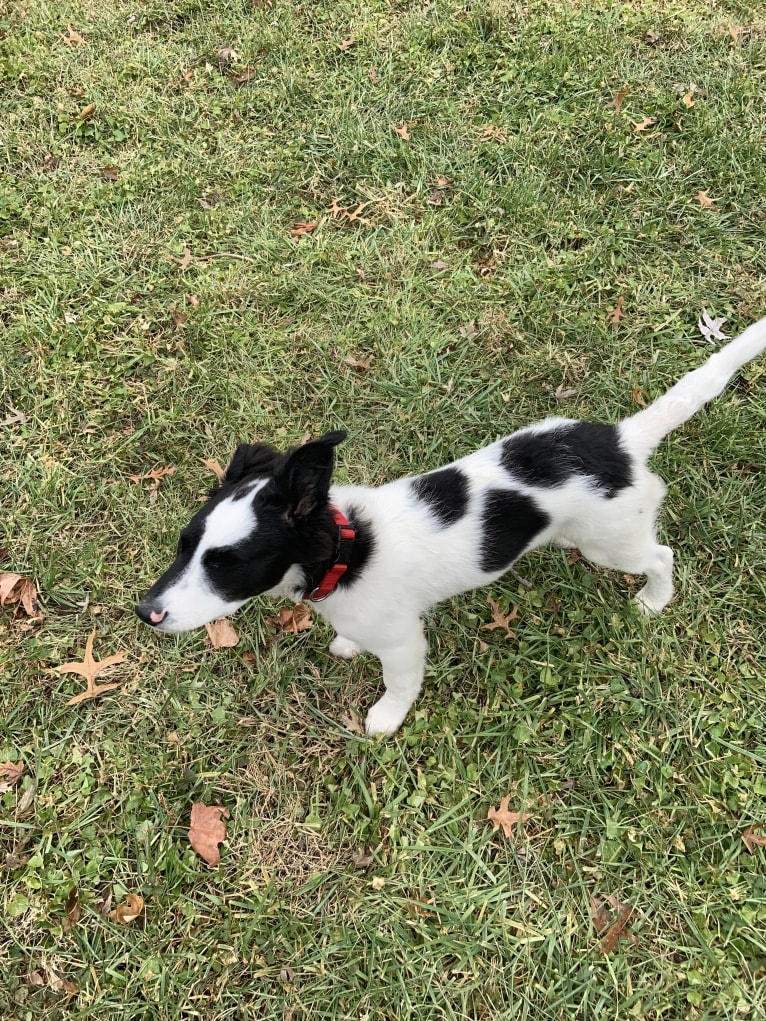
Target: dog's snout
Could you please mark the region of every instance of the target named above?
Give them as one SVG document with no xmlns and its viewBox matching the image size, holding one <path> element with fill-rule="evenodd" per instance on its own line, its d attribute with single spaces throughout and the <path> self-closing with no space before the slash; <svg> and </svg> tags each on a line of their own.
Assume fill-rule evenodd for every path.
<svg viewBox="0 0 766 1021">
<path fill-rule="evenodd" d="M 142 602 L 135 606 L 135 612 L 142 621 L 151 626 L 157 626 L 164 620 L 167 615 L 167 610 L 159 610 L 150 604 Z"/>
</svg>

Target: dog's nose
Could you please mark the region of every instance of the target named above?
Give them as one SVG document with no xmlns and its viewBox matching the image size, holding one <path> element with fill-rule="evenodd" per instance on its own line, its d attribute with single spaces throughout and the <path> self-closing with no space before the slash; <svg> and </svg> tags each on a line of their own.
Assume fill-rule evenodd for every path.
<svg viewBox="0 0 766 1021">
<path fill-rule="evenodd" d="M 167 615 L 167 610 L 158 610 L 150 604 L 142 602 L 135 606 L 135 612 L 143 622 L 151 626 L 156 626 L 162 622 Z"/>
</svg>

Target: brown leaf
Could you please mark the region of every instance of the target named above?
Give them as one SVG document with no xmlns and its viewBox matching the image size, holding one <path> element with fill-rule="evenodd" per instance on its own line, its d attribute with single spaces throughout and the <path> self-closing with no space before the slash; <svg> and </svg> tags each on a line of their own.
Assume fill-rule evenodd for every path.
<svg viewBox="0 0 766 1021">
<path fill-rule="evenodd" d="M 564 379 L 555 390 L 554 395 L 558 402 L 562 402 L 572 397 L 577 395 L 577 388 L 565 388 L 564 383 Z"/>
<path fill-rule="evenodd" d="M 220 861 L 219 844 L 226 839 L 226 824 L 222 821 L 229 818 L 230 814 L 227 808 L 219 806 L 208 806 L 203 803 L 193 803 L 192 808 L 188 837 L 193 849 L 212 867 L 217 866 Z"/>
<path fill-rule="evenodd" d="M 660 38 L 660 34 L 654 30 L 649 29 L 645 34 L 644 39 L 648 45 L 653 46 L 659 42 Z"/>
<path fill-rule="evenodd" d="M 761 829 L 763 824 L 750 825 L 742 834 L 742 839 L 749 853 L 754 855 L 756 846 L 766 847 L 766 834 L 756 833 L 756 830 Z"/>
<path fill-rule="evenodd" d="M 228 648 L 236 646 L 239 642 L 239 637 L 233 625 L 226 618 L 222 618 L 208 623 L 205 626 L 213 648 Z"/>
<path fill-rule="evenodd" d="M 350 732 L 357 735 L 364 735 L 365 731 L 363 722 L 357 713 L 352 708 L 341 716 L 341 723 L 344 728 Z"/>
<path fill-rule="evenodd" d="M 193 260 L 193 258 L 189 248 L 185 248 L 181 257 L 173 255 L 169 256 L 170 260 L 178 264 L 182 271 L 185 271 L 189 266 Z"/>
<path fill-rule="evenodd" d="M 109 667 L 123 662 L 126 658 L 126 654 L 122 652 L 112 655 L 101 661 L 95 661 L 92 652 L 93 643 L 96 633 L 95 629 L 87 639 L 84 660 L 80 662 L 73 662 L 65 664 L 56 668 L 58 673 L 74 673 L 84 678 L 88 684 L 86 690 L 80 694 L 68 700 L 67 705 L 73 705 L 85 700 L 93 698 L 107 691 L 117 689 L 122 682 L 99 685 L 95 685 L 95 678 Z"/>
<path fill-rule="evenodd" d="M 226 46 L 221 48 L 217 52 L 216 57 L 219 63 L 223 64 L 237 62 L 240 60 L 240 54 L 232 47 Z"/>
<path fill-rule="evenodd" d="M 0 794 L 6 793 L 12 789 L 19 780 L 24 771 L 24 762 L 14 763 L 7 761 L 0 763 Z"/>
<path fill-rule="evenodd" d="M 54 992 L 58 993 L 62 992 L 66 993 L 68 999 L 79 992 L 79 987 L 72 980 L 66 979 L 57 974 L 51 967 L 41 968 L 35 970 L 28 975 L 27 980 L 30 985 L 41 987 L 47 986 Z"/>
<path fill-rule="evenodd" d="M 346 51 L 353 46 L 356 41 L 353 36 L 348 36 L 350 37 L 345 38 L 339 43 L 337 44 L 337 48 L 342 52 Z"/>
<path fill-rule="evenodd" d="M 607 316 L 607 322 L 617 328 L 622 318 L 626 317 L 626 314 L 623 309 L 625 298 L 621 295 L 618 296 L 615 308 L 610 311 Z"/>
<path fill-rule="evenodd" d="M 351 855 L 351 861 L 354 867 L 361 869 L 367 867 L 373 862 L 373 856 L 365 852 L 364 849 L 360 849 Z"/>
<path fill-rule="evenodd" d="M 366 371 L 369 370 L 375 357 L 373 353 L 364 358 L 356 358 L 351 355 L 347 355 L 342 358 L 343 362 L 350 367 Z"/>
<path fill-rule="evenodd" d="M 743 28 L 739 26 L 735 26 L 730 22 L 726 21 L 727 30 L 732 39 L 732 45 L 737 45 L 743 32 Z"/>
<path fill-rule="evenodd" d="M 632 122 L 634 131 L 639 132 L 644 131 L 656 123 L 656 118 L 652 117 L 645 117 L 639 122 Z"/>
<path fill-rule="evenodd" d="M 118 904 L 116 908 L 109 912 L 109 917 L 122 924 L 128 924 L 136 920 L 142 914 L 144 907 L 144 898 L 138 894 L 128 893 L 122 903 Z"/>
<path fill-rule="evenodd" d="M 219 483 L 223 482 L 226 471 L 216 459 L 204 459 L 203 462 L 204 466 L 209 470 L 214 473 Z"/>
<path fill-rule="evenodd" d="M 507 141 L 508 133 L 506 129 L 498 125 L 491 124 L 480 127 L 480 137 L 485 141 L 493 140 L 499 143 Z"/>
<path fill-rule="evenodd" d="M 368 73 L 368 76 L 372 84 L 377 84 L 378 80 L 378 67 L 373 66 Z"/>
<path fill-rule="evenodd" d="M 250 81 L 255 77 L 256 73 L 255 69 L 250 66 L 245 66 L 237 75 L 233 76 L 233 81 L 238 84 L 244 84 Z"/>
<path fill-rule="evenodd" d="M 509 811 L 508 804 L 510 796 L 508 795 L 502 798 L 498 810 L 490 807 L 487 814 L 487 819 L 492 822 L 494 833 L 501 827 L 508 838 L 512 838 L 519 822 L 524 823 L 530 818 L 529 814 Z"/>
<path fill-rule="evenodd" d="M 519 609 L 518 605 L 514 606 L 508 614 L 503 614 L 498 604 L 493 598 L 488 596 L 487 600 L 492 610 L 492 622 L 483 625 L 483 630 L 493 630 L 499 628 L 505 629 L 507 636 L 513 638 L 517 637 L 515 632 L 510 629 L 509 622 L 517 618 Z"/>
<path fill-rule="evenodd" d="M 611 953 L 616 947 L 620 937 L 627 938 L 635 944 L 639 941 L 627 928 L 628 923 L 635 914 L 635 909 L 618 901 L 616 897 L 610 896 L 603 900 L 590 896 L 590 908 L 594 926 L 599 935 L 604 934 L 602 939 L 600 948 L 602 953 L 607 954 Z M 617 913 L 616 917 L 608 910 L 607 904 Z"/>
<path fill-rule="evenodd" d="M 68 931 L 76 925 L 81 916 L 81 909 L 78 902 L 79 898 L 79 892 L 77 887 L 73 886 L 70 891 L 65 906 L 66 916 L 63 925 L 63 931 Z"/>
<path fill-rule="evenodd" d="M 394 131 L 405 141 L 409 141 L 411 137 L 410 130 L 418 124 L 417 120 L 410 122 L 402 122 L 399 128 L 394 128 Z"/>
<path fill-rule="evenodd" d="M 312 232 L 318 227 L 318 221 L 312 221 L 310 222 L 296 222 L 290 230 L 290 237 L 298 237 L 303 236 Z"/>
<path fill-rule="evenodd" d="M 35 585 L 30 579 L 11 572 L 0 573 L 0 606 L 9 605 L 19 603 L 28 617 L 35 622 L 41 622 L 44 618 L 37 601 L 37 593 Z"/>
<path fill-rule="evenodd" d="M 114 182 L 118 180 L 121 172 L 120 166 L 112 165 L 106 165 L 100 169 L 100 175 L 103 180 L 109 182 Z"/>
<path fill-rule="evenodd" d="M 697 201 L 703 209 L 714 209 L 717 200 L 709 196 L 709 188 L 704 191 L 700 191 L 693 197 L 695 201 Z"/>
<path fill-rule="evenodd" d="M 697 89 L 693 88 L 682 97 L 682 103 L 687 109 L 693 107 L 694 103 L 693 97 L 695 90 Z"/>
<path fill-rule="evenodd" d="M 97 106 L 93 103 L 90 103 L 81 110 L 78 117 L 82 120 L 87 120 L 91 118 L 95 112 Z"/>
<path fill-rule="evenodd" d="M 621 110 L 622 105 L 629 92 L 629 88 L 626 86 L 621 89 L 614 97 L 614 98 L 605 105 L 608 107 L 612 107 L 618 114 Z"/>
<path fill-rule="evenodd" d="M 313 620 L 310 608 L 301 602 L 292 607 L 284 607 L 280 609 L 277 617 L 270 617 L 266 619 L 283 633 L 297 634 L 310 629 L 313 625 Z"/>
<path fill-rule="evenodd" d="M 138 483 L 144 480 L 152 480 L 158 482 L 164 477 L 174 474 L 176 470 L 174 467 L 164 467 L 153 469 L 146 473 L 126 476 L 133 482 Z"/>
<path fill-rule="evenodd" d="M 632 390 L 632 399 L 634 403 L 642 407 L 646 407 L 647 405 L 646 399 L 648 394 L 640 387 L 634 387 Z"/>
<path fill-rule="evenodd" d="M 68 23 L 66 31 L 62 37 L 62 41 L 67 45 L 73 47 L 79 45 L 84 44 L 85 40 L 83 36 L 75 30 Z"/>
<path fill-rule="evenodd" d="M 12 414 L 0 422 L 0 426 L 6 426 L 18 424 L 24 425 L 28 423 L 27 416 L 20 410 L 12 406 L 9 406 L 11 413 Z"/>
</svg>

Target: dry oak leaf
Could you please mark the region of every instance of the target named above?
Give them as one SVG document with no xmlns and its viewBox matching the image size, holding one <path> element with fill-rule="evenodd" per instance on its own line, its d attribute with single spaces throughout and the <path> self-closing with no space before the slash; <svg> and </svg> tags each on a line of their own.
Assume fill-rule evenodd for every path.
<svg viewBox="0 0 766 1021">
<path fill-rule="evenodd" d="M 623 307 L 625 298 L 621 295 L 618 296 L 615 308 L 610 311 L 607 316 L 607 322 L 611 324 L 616 328 L 619 326 L 620 320 L 626 316 Z"/>
<path fill-rule="evenodd" d="M 309 222 L 296 222 L 290 230 L 290 237 L 298 237 L 306 235 L 314 231 L 318 225 L 318 221 L 313 221 Z"/>
<path fill-rule="evenodd" d="M 216 459 L 203 459 L 204 466 L 209 470 L 214 473 L 219 483 L 222 483 L 225 477 L 226 471 Z"/>
<path fill-rule="evenodd" d="M 122 903 L 118 904 L 116 908 L 109 912 L 109 917 L 122 924 L 127 924 L 136 920 L 142 914 L 144 907 L 144 898 L 137 894 L 128 893 Z"/>
<path fill-rule="evenodd" d="M 185 248 L 181 257 L 173 255 L 168 256 L 170 260 L 178 264 L 182 271 L 185 271 L 191 263 L 193 258 L 189 248 Z"/>
<path fill-rule="evenodd" d="M 709 196 L 709 189 L 699 192 L 692 198 L 704 209 L 714 209 L 717 201 L 716 199 Z"/>
<path fill-rule="evenodd" d="M 354 45 L 356 41 L 352 35 L 348 37 L 344 38 L 341 42 L 337 44 L 337 48 L 342 52 L 347 51 L 350 47 Z"/>
<path fill-rule="evenodd" d="M 24 770 L 24 762 L 14 763 L 7 761 L 0 763 L 0 794 L 6 793 L 12 789 L 18 781 L 22 775 Z"/>
<path fill-rule="evenodd" d="M 231 816 L 227 808 L 219 806 L 208 806 L 203 803 L 193 803 L 192 808 L 188 837 L 193 849 L 212 867 L 217 866 L 220 861 L 219 844 L 226 839 L 226 825 L 223 819 Z"/>
<path fill-rule="evenodd" d="M 685 94 L 682 98 L 682 103 L 687 109 L 693 107 L 694 105 L 693 95 L 696 90 L 693 87 L 690 91 Z"/>
<path fill-rule="evenodd" d="M 95 684 L 95 678 L 109 667 L 125 661 L 126 655 L 123 651 L 113 655 L 101 661 L 95 661 L 92 652 L 93 643 L 96 633 L 95 629 L 87 638 L 84 660 L 80 662 L 73 662 L 65 664 L 56 668 L 57 673 L 74 673 L 84 678 L 88 684 L 85 691 L 67 701 L 67 705 L 73 705 L 85 700 L 96 697 L 105 692 L 118 688 L 122 682 L 99 685 Z"/>
<path fill-rule="evenodd" d="M 635 909 L 618 901 L 616 897 L 610 896 L 603 900 L 590 896 L 590 908 L 595 929 L 599 935 L 604 934 L 601 943 L 601 953 L 610 954 L 616 947 L 620 937 L 627 938 L 634 944 L 638 942 L 637 937 L 627 929 L 627 924 L 634 917 Z M 615 918 L 606 906 L 611 906 L 617 914 Z"/>
<path fill-rule="evenodd" d="M 18 424 L 24 425 L 28 423 L 27 416 L 20 410 L 12 406 L 8 406 L 12 414 L 0 422 L 0 426 L 6 426 Z"/>
<path fill-rule="evenodd" d="M 81 915 L 81 909 L 79 905 L 79 891 L 77 886 L 73 886 L 68 895 L 65 906 L 66 916 L 63 923 L 63 931 L 69 931 L 79 922 Z"/>
<path fill-rule="evenodd" d="M 405 141 L 409 141 L 411 137 L 410 129 L 415 127 L 419 121 L 415 120 L 411 122 L 404 122 L 398 127 L 393 130 Z"/>
<path fill-rule="evenodd" d="M 205 626 L 213 648 L 228 648 L 236 646 L 239 642 L 239 637 L 233 625 L 225 618 L 221 618 L 207 623 Z"/>
<path fill-rule="evenodd" d="M 266 618 L 271 623 L 282 633 L 298 634 L 300 632 L 308 630 L 313 626 L 313 620 L 310 608 L 301 602 L 292 607 L 284 607 L 280 609 L 277 617 Z"/>
<path fill-rule="evenodd" d="M 115 165 L 107 165 L 101 168 L 100 173 L 102 180 L 109 182 L 114 182 L 118 180 L 121 172 L 120 167 Z"/>
<path fill-rule="evenodd" d="M 509 622 L 516 619 L 518 615 L 519 606 L 515 605 L 507 614 L 503 614 L 498 604 L 493 598 L 488 596 L 487 600 L 492 610 L 492 621 L 482 626 L 484 630 L 493 630 L 499 628 L 503 628 L 507 633 L 507 637 L 516 637 L 516 633 L 509 627 Z"/>
<path fill-rule="evenodd" d="M 369 370 L 376 355 L 371 354 L 363 358 L 356 358 L 350 354 L 343 357 L 342 362 L 350 367 L 366 371 Z"/>
<path fill-rule="evenodd" d="M 81 110 L 78 117 L 82 120 L 87 120 L 91 118 L 95 112 L 97 106 L 93 103 L 90 103 Z"/>
<path fill-rule="evenodd" d="M 37 593 L 35 585 L 30 579 L 11 572 L 0 573 L 0 606 L 20 603 L 28 617 L 34 621 L 41 622 L 44 618 L 37 602 Z"/>
<path fill-rule="evenodd" d="M 252 80 L 256 76 L 256 72 L 254 68 L 250 66 L 245 66 L 237 75 L 233 76 L 233 81 L 237 84 L 244 84 Z"/>
<path fill-rule="evenodd" d="M 176 470 L 173 466 L 153 469 L 146 473 L 133 475 L 129 475 L 128 478 L 135 483 L 139 483 L 144 480 L 152 480 L 158 483 L 164 477 L 174 474 Z"/>
<path fill-rule="evenodd" d="M 639 122 L 632 122 L 634 131 L 639 132 L 644 131 L 656 123 L 656 118 L 652 117 L 645 117 Z"/>
<path fill-rule="evenodd" d="M 747 827 L 742 834 L 742 839 L 749 853 L 754 855 L 756 846 L 766 847 L 766 834 L 756 833 L 756 830 L 761 829 L 763 824 L 758 824 Z"/>
<path fill-rule="evenodd" d="M 623 87 L 614 97 L 613 99 L 606 104 L 606 106 L 614 108 L 616 113 L 620 112 L 622 104 L 629 92 L 629 87 Z"/>
<path fill-rule="evenodd" d="M 66 31 L 62 37 L 62 41 L 67 45 L 72 47 L 83 44 L 85 40 L 83 36 L 75 30 L 68 23 Z"/>
<path fill-rule="evenodd" d="M 487 819 L 492 822 L 494 833 L 500 828 L 502 828 L 507 838 L 513 838 L 514 832 L 519 822 L 524 823 L 530 818 L 529 814 L 509 811 L 508 804 L 510 796 L 507 795 L 502 798 L 498 809 L 490 807 L 487 814 Z"/>
</svg>

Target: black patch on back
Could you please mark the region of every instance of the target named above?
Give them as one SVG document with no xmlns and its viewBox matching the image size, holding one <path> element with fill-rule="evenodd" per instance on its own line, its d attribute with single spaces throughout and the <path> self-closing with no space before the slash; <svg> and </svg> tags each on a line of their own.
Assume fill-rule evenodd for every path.
<svg viewBox="0 0 766 1021">
<path fill-rule="evenodd" d="M 529 497 L 514 490 L 490 490 L 487 494 L 482 516 L 481 568 L 486 572 L 492 572 L 508 568 L 524 551 L 538 534 L 548 526 L 551 518 Z"/>
<path fill-rule="evenodd" d="M 631 461 L 620 445 L 618 429 L 613 425 L 587 422 L 576 422 L 562 425 L 540 433 L 524 432 L 509 437 L 502 445 L 501 465 L 515 477 L 526 485 L 552 487 L 561 486 L 574 476 L 585 475 L 593 478 L 609 500 L 632 483 Z"/>
<path fill-rule="evenodd" d="M 460 519 L 466 512 L 468 504 L 468 478 L 456 467 L 447 467 L 415 478 L 411 483 L 411 487 L 418 499 L 424 502 L 444 526 L 451 525 Z"/>
</svg>

